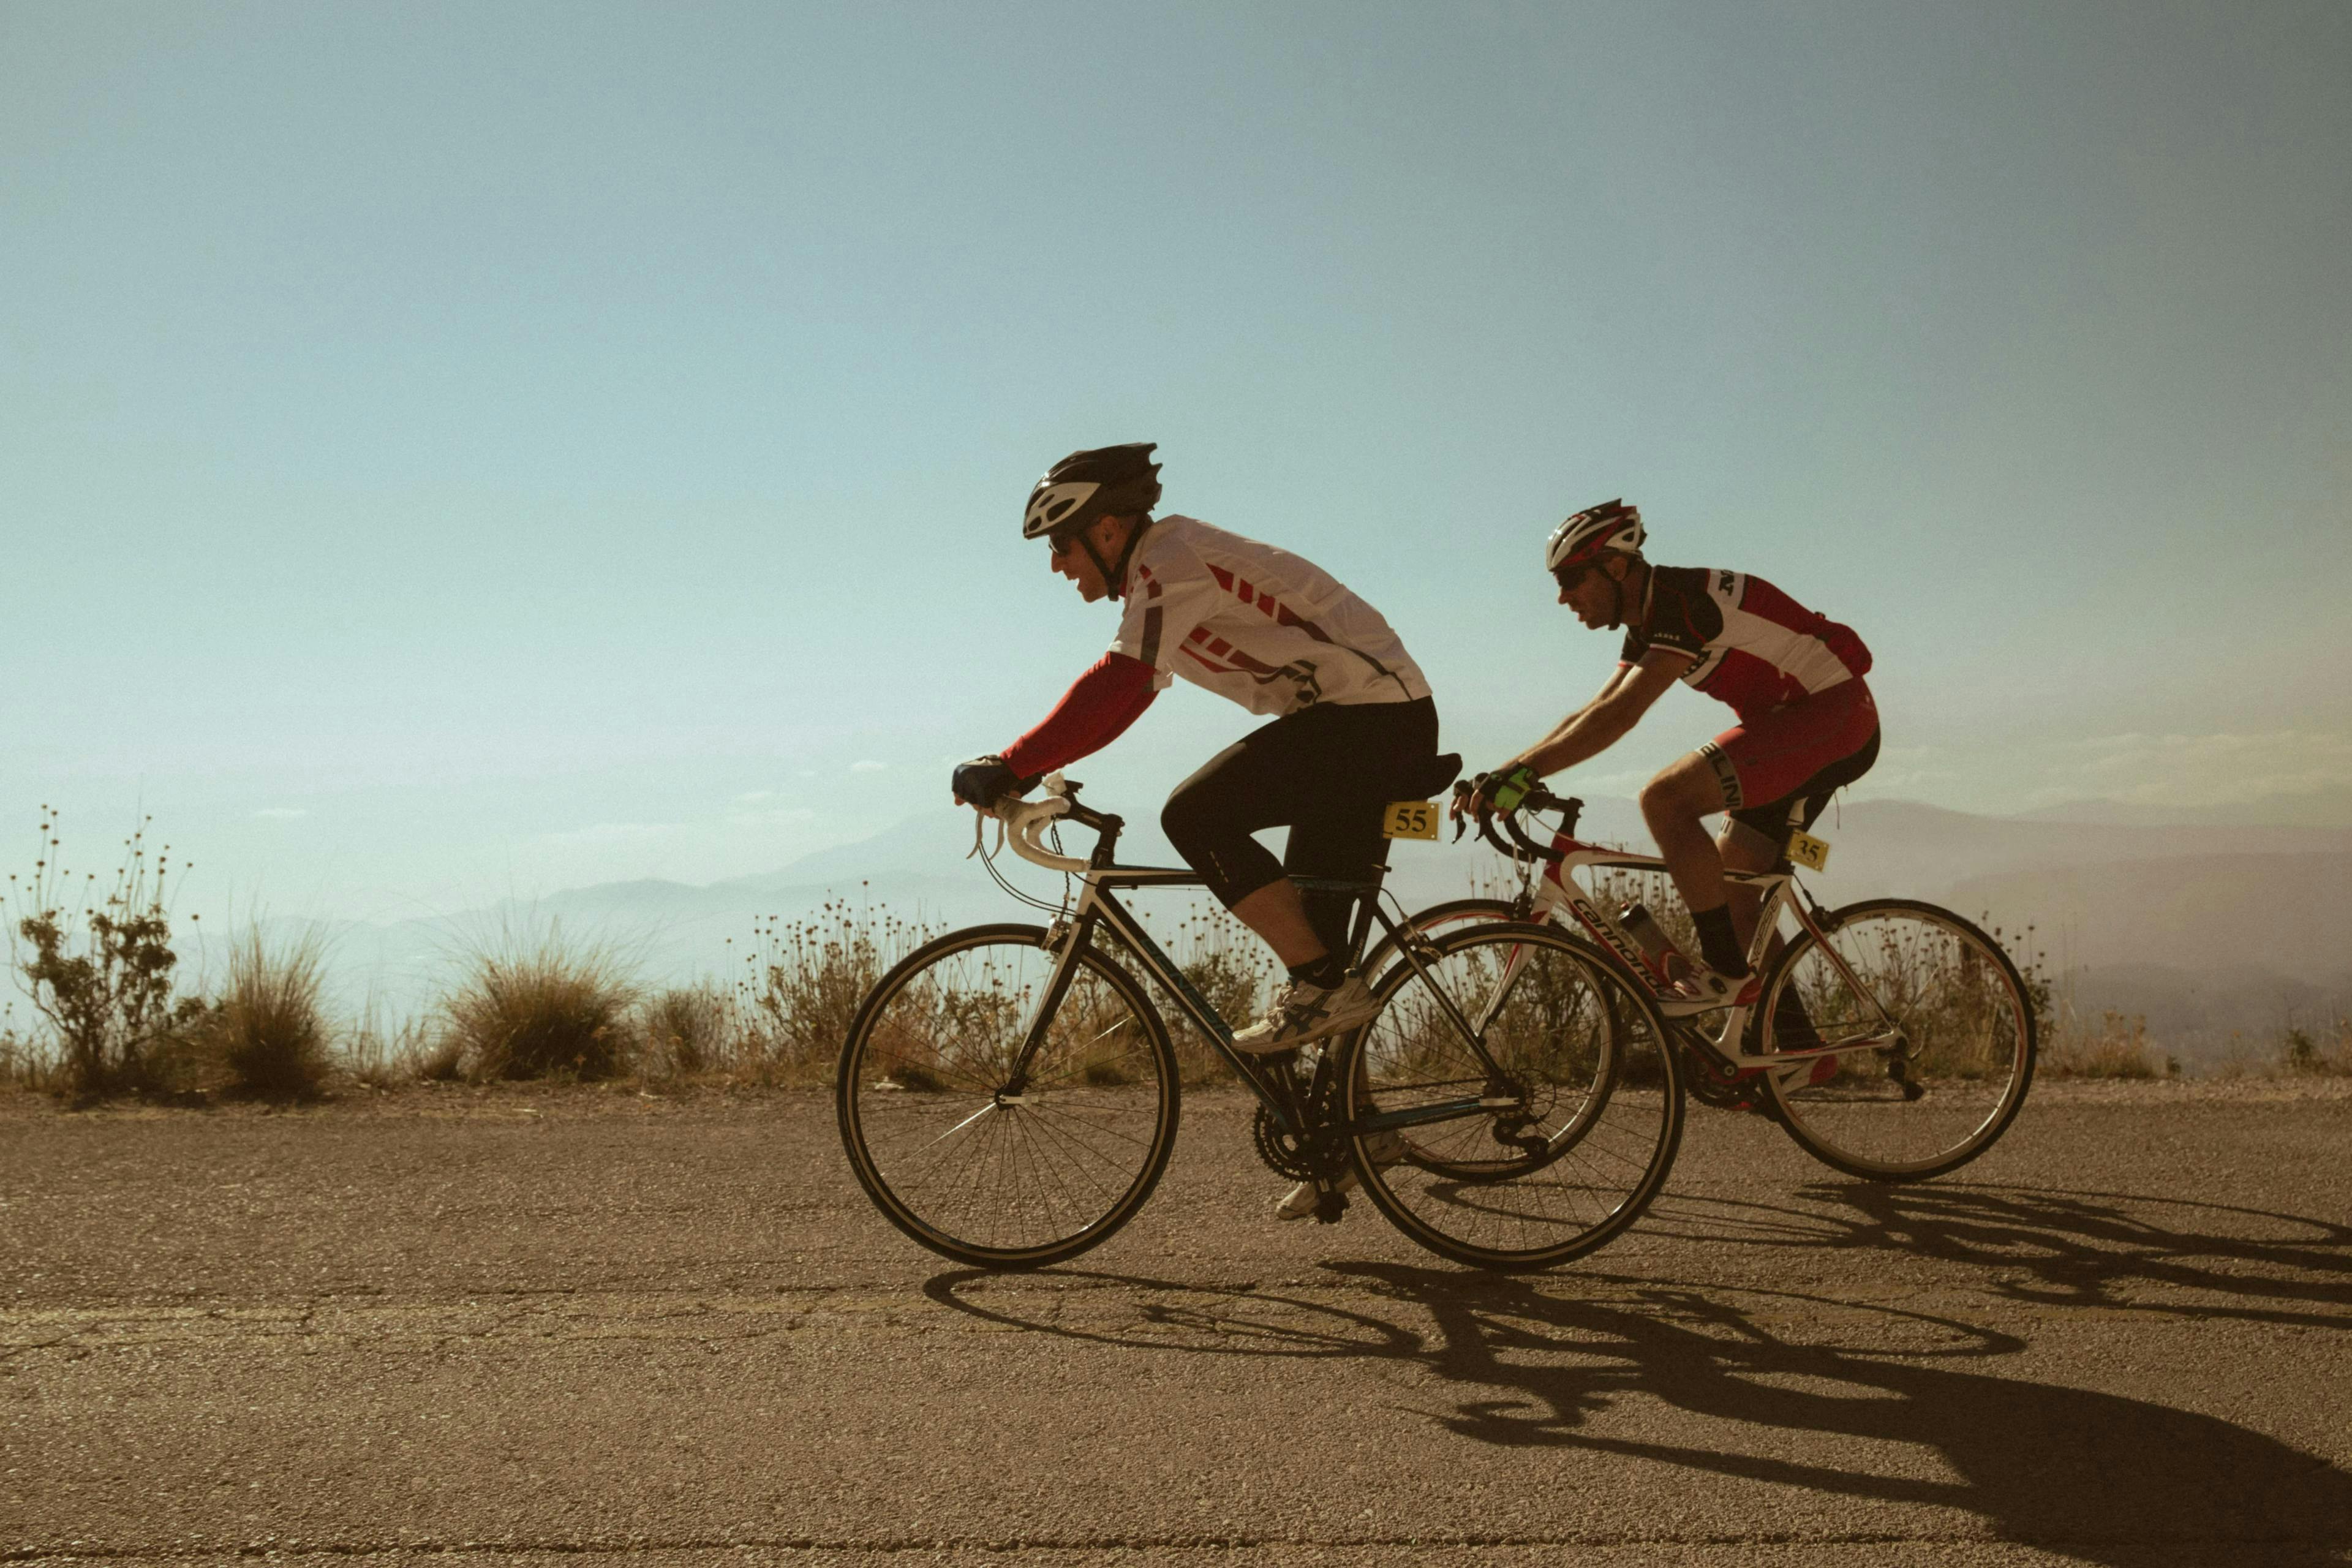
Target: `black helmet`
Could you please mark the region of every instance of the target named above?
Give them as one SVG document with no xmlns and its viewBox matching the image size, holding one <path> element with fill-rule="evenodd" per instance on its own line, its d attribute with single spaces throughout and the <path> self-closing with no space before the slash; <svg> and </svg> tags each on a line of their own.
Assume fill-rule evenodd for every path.
<svg viewBox="0 0 2352 1568">
<path fill-rule="evenodd" d="M 1073 452 L 1052 467 L 1034 486 L 1024 513 L 1023 534 L 1025 540 L 1076 531 L 1104 516 L 1147 515 L 1158 502 L 1162 490 L 1157 477 L 1160 465 L 1150 460 L 1156 443 L 1133 443 Z"/>
</svg>

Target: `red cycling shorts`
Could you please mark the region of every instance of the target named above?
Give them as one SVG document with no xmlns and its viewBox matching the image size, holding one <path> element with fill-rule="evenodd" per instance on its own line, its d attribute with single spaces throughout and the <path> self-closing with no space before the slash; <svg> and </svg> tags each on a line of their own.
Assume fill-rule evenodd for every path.
<svg viewBox="0 0 2352 1568">
<path fill-rule="evenodd" d="M 1723 786 L 1726 806 L 1733 817 L 1784 847 L 1791 831 L 1810 826 L 1835 789 L 1856 780 L 1876 761 L 1880 723 L 1874 700 L 1863 679 L 1855 678 L 1743 721 L 1700 748 Z"/>
</svg>

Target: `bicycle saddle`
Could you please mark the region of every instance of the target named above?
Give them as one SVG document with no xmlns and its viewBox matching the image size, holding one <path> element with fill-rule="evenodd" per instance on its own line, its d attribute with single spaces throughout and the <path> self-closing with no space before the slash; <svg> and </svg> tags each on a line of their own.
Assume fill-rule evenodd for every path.
<svg viewBox="0 0 2352 1568">
<path fill-rule="evenodd" d="M 1408 777 L 1405 783 L 1407 795 L 1425 799 L 1433 797 L 1447 790 L 1463 770 L 1463 759 L 1459 753 L 1443 753 L 1431 759 L 1418 776 Z"/>
</svg>

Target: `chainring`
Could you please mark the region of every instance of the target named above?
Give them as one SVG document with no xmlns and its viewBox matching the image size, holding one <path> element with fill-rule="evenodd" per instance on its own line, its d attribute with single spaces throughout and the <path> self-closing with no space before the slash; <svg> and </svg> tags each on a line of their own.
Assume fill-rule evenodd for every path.
<svg viewBox="0 0 2352 1568">
<path fill-rule="evenodd" d="M 1270 1110 L 1262 1104 L 1257 1110 L 1253 1125 L 1254 1144 L 1261 1160 L 1274 1172 L 1295 1181 L 1330 1180 L 1347 1166 L 1345 1142 L 1324 1133 L 1305 1140 L 1278 1127 Z"/>
<path fill-rule="evenodd" d="M 1689 1094 L 1705 1105 L 1723 1109 L 1755 1110 L 1766 1093 L 1760 1076 L 1729 1076 L 1695 1051 L 1686 1055 L 1686 1084 Z"/>
</svg>

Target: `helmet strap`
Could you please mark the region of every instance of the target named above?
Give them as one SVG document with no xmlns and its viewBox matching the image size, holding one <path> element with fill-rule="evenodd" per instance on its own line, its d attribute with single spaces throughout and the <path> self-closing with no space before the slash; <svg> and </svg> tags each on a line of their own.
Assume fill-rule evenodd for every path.
<svg viewBox="0 0 2352 1568">
<path fill-rule="evenodd" d="M 1137 516 L 1119 555 L 1115 570 L 1105 570 L 1105 580 L 1111 597 L 1122 600 L 1125 578 L 1143 535 L 1152 523 L 1150 516 L 1146 513 Z M 1097 557 L 1097 565 L 1102 564 Z"/>
<path fill-rule="evenodd" d="M 1646 563 L 1635 561 L 1630 567 L 1624 578 L 1612 578 L 1614 593 L 1614 603 L 1609 628 L 1614 630 L 1624 624 L 1628 584 L 1636 569 L 1644 574 L 1645 605 L 1648 583 Z"/>
</svg>

